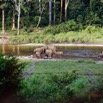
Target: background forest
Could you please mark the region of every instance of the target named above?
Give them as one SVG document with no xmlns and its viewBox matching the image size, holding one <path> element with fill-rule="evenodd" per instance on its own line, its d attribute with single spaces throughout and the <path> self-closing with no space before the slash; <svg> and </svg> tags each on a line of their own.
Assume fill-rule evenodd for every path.
<svg viewBox="0 0 103 103">
<path fill-rule="evenodd" d="M 44 36 L 50 36 L 46 38 L 54 38 L 54 36 L 53 35 L 60 33 L 64 33 L 63 36 L 68 32 L 72 31 L 81 32 L 82 30 L 86 30 L 89 33 L 96 31 L 102 31 L 101 29 L 103 26 L 103 0 L 0 0 L 0 26 L 1 34 L 18 35 L 28 35 L 37 33 L 44 34 L 49 34 Z M 67 41 L 72 42 L 77 41 L 79 40 L 58 40 L 54 39 L 54 41 L 50 40 L 48 41 L 53 42 L 65 42 Z M 33 41 L 30 39 L 26 42 L 42 42 L 41 40 L 37 40 Z M 87 38 L 84 42 L 88 42 Z M 93 39 L 92 41 L 88 40 L 93 43 Z M 59 36 L 55 37 L 55 38 L 59 38 L 57 37 Z M 43 34 L 42 37 L 40 38 L 43 38 Z M 81 39 L 80 42 L 82 42 Z"/>
</svg>

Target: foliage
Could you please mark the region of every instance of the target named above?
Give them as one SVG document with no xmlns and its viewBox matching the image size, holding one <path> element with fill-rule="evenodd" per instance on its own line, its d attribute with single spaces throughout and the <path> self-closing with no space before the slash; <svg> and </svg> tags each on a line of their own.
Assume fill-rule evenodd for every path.
<svg viewBox="0 0 103 103">
<path fill-rule="evenodd" d="M 103 85 L 103 79 L 102 74 L 100 75 L 98 74 L 102 73 L 103 70 L 102 69 L 103 64 L 96 64 L 95 61 L 91 60 L 84 61 L 82 60 L 73 60 L 71 61 L 67 60 L 64 60 L 60 61 L 43 61 L 35 62 L 35 73 L 24 78 L 21 82 L 21 86 L 18 92 L 18 95 L 23 98 L 22 99 L 24 103 L 53 103 L 66 103 L 70 102 L 71 99 L 76 98 L 81 98 L 86 97 L 85 102 L 89 103 L 90 101 L 88 98 L 89 94 L 101 92 L 99 93 L 102 93 Z M 30 66 L 33 62 L 29 61 L 29 65 L 24 69 L 25 72 L 29 70 L 30 70 Z M 92 79 L 92 83 L 91 81 Z"/>
<path fill-rule="evenodd" d="M 60 30 L 59 27 L 57 28 L 58 27 L 54 28 L 54 27 L 48 27 L 41 30 L 40 30 L 40 32 L 35 32 L 35 33 L 34 32 L 31 32 L 28 34 L 26 32 L 24 32 L 24 29 L 23 30 L 21 30 L 21 33 L 20 36 L 12 36 L 10 37 L 10 41 L 11 43 L 63 43 L 63 42 L 69 42 L 69 43 L 102 43 L 103 40 L 103 28 L 97 27 L 97 26 L 91 26 L 90 24 L 89 26 L 85 27 L 85 29 L 81 31 L 79 31 L 77 32 L 75 31 L 75 32 L 74 31 L 69 31 L 69 32 L 63 32 L 63 30 L 66 30 L 66 28 L 63 28 L 63 26 L 62 26 L 62 29 L 61 29 L 62 31 L 60 32 Z M 15 31 L 12 32 L 10 32 L 10 35 L 11 33 L 15 33 Z M 57 32 L 60 32 L 60 33 L 57 33 Z M 30 35 L 28 36 L 28 35 Z M 78 27 L 77 27 L 78 28 Z M 56 34 L 55 33 L 56 33 Z M 55 35 L 54 34 L 55 34 Z"/>
<path fill-rule="evenodd" d="M 103 4 L 102 0 L 71 0 L 68 7 L 67 12 L 67 19 L 68 21 L 73 20 L 73 22 L 77 22 L 76 23 L 76 24 L 74 23 L 73 28 L 71 27 L 70 26 L 70 21 L 69 24 L 69 30 L 77 30 L 78 24 L 82 24 L 83 28 L 88 25 L 93 25 L 93 24 L 101 26 L 103 26 Z M 38 22 L 40 14 L 40 6 L 41 5 L 42 8 L 41 9 L 43 9 L 43 14 L 42 12 L 40 26 L 45 27 L 43 26 L 48 26 L 49 22 L 48 18 L 49 18 L 48 14 L 49 12 L 48 8 L 49 2 L 45 0 L 42 0 L 41 4 L 40 4 L 39 4 L 38 0 L 22 0 L 23 3 L 21 3 L 21 17 L 20 26 L 22 29 L 25 25 L 26 28 L 29 28 L 30 25 L 36 26 Z M 17 13 L 16 10 L 17 9 L 14 5 L 14 0 L 5 0 L 6 1 L 0 1 L 0 15 L 1 13 L 2 14 L 1 9 L 4 7 L 6 13 L 5 14 L 5 28 L 10 29 L 11 31 L 12 23 L 12 19 L 11 19 L 13 15 L 13 10 L 14 12 L 17 19 Z M 56 6 L 54 9 L 54 5 L 53 3 L 52 10 L 52 23 L 53 25 L 53 20 L 54 10 L 56 14 L 56 16 L 55 21 L 56 25 L 60 24 L 58 27 L 59 29 L 60 26 L 59 33 L 64 23 L 64 18 L 62 15 L 62 22 L 60 22 L 60 1 L 56 1 L 55 6 Z M 63 6 L 62 11 L 64 16 L 65 9 L 64 5 Z M 2 21 L 2 15 L 0 17 L 0 25 Z M 58 34 L 58 29 L 55 32 L 55 33 L 57 32 Z M 17 22 L 17 20 L 16 18 L 15 22 Z M 60 23 L 63 23 L 61 27 L 61 25 Z M 74 26 L 75 26 L 77 27 L 74 28 Z M 19 1 L 17 0 L 15 0 L 15 1 Z M 64 3 L 64 1 L 62 2 Z M 1 25 L 0 26 L 1 29 Z M 65 29 L 64 31 L 66 31 Z M 16 24 L 17 26 L 17 23 Z"/>
<path fill-rule="evenodd" d="M 48 33 L 55 34 L 67 32 L 72 31 L 76 31 L 81 30 L 81 25 L 76 23 L 74 20 L 69 20 L 65 23 L 62 23 L 58 25 L 54 26 L 48 26 L 48 27 L 44 29 L 44 33 Z"/>
<path fill-rule="evenodd" d="M 0 54 L 0 94 L 4 91 L 11 88 L 17 88 L 18 84 L 19 86 L 19 82 L 21 78 L 21 75 L 20 77 L 21 73 L 21 72 L 25 65 L 26 64 L 21 62 L 21 64 L 18 59 L 14 56 Z"/>
<path fill-rule="evenodd" d="M 77 78 L 76 76 L 72 74 L 70 75 L 66 74 L 58 75 L 51 75 L 53 74 L 49 75 L 50 74 L 46 75 L 45 74 L 43 75 L 44 74 L 39 75 L 35 74 L 36 75 L 31 76 L 28 78 L 24 79 L 21 83 L 21 88 L 19 92 L 19 95 L 23 97 L 24 99 L 25 97 L 24 101 L 25 99 L 27 103 L 33 103 L 31 102 L 38 103 L 48 103 L 55 102 L 57 103 L 69 100 L 73 95 L 73 92 L 70 90 L 69 85 Z"/>
</svg>

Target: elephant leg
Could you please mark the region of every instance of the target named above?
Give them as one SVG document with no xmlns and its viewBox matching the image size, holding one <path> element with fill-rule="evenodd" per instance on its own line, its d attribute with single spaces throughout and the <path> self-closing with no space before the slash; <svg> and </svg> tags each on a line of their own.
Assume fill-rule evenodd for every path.
<svg viewBox="0 0 103 103">
<path fill-rule="evenodd" d="M 35 53 L 36 58 L 41 58 L 41 54 L 38 52 Z"/>
<path fill-rule="evenodd" d="M 48 55 L 48 59 L 52 59 L 52 55 L 51 53 Z"/>
</svg>

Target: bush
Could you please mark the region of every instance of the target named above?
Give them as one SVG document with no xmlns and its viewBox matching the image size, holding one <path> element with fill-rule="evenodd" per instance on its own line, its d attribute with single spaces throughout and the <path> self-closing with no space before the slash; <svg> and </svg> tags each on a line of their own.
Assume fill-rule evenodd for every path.
<svg viewBox="0 0 103 103">
<path fill-rule="evenodd" d="M 32 102 L 37 103 L 62 103 L 64 101 L 71 100 L 69 99 L 73 96 L 73 92 L 70 89 L 69 85 L 78 77 L 73 74 L 70 75 L 66 74 L 61 74 L 57 75 L 53 74 L 46 74 L 48 75 L 42 74 L 39 75 L 37 74 L 34 75 L 29 77 L 30 78 L 26 78 L 22 81 L 21 86 L 21 88 L 19 92 L 19 94 L 23 99 L 24 97 L 23 102 L 25 99 L 25 103 L 27 102 L 28 103 L 34 103 Z"/>
<path fill-rule="evenodd" d="M 77 24 L 74 20 L 70 20 L 65 23 L 62 23 L 58 25 L 54 26 L 48 26 L 48 27 L 44 29 L 44 32 L 45 34 L 48 33 L 56 34 L 61 33 L 72 31 L 77 31 L 83 29 L 82 25 L 81 24 Z"/>
<path fill-rule="evenodd" d="M 4 92 L 6 89 L 10 88 L 14 87 L 12 88 L 17 88 L 19 84 L 19 80 L 21 79 L 20 76 L 22 68 L 24 68 L 25 64 L 26 63 L 20 63 L 18 59 L 14 56 L 8 56 L 10 55 L 3 56 L 5 55 L 0 54 L 0 94 Z"/>
</svg>

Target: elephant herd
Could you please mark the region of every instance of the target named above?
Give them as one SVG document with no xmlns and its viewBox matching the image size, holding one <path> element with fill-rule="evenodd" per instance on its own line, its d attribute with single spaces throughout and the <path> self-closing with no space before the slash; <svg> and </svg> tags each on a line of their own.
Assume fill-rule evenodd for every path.
<svg viewBox="0 0 103 103">
<path fill-rule="evenodd" d="M 35 57 L 39 59 L 40 58 L 45 58 L 45 57 L 49 59 L 52 59 L 53 57 L 53 55 L 60 55 L 60 56 L 65 54 L 61 51 L 58 51 L 57 53 L 57 48 L 53 45 L 45 45 L 45 46 L 34 49 L 34 51 Z"/>
<path fill-rule="evenodd" d="M 45 45 L 45 46 L 34 49 L 34 51 L 35 57 L 39 59 L 42 58 L 52 59 L 54 55 L 64 56 L 63 55 L 65 54 L 61 51 L 57 51 L 57 48 L 53 45 Z M 103 58 L 103 50 L 101 53 L 96 56 L 99 58 Z"/>
</svg>

